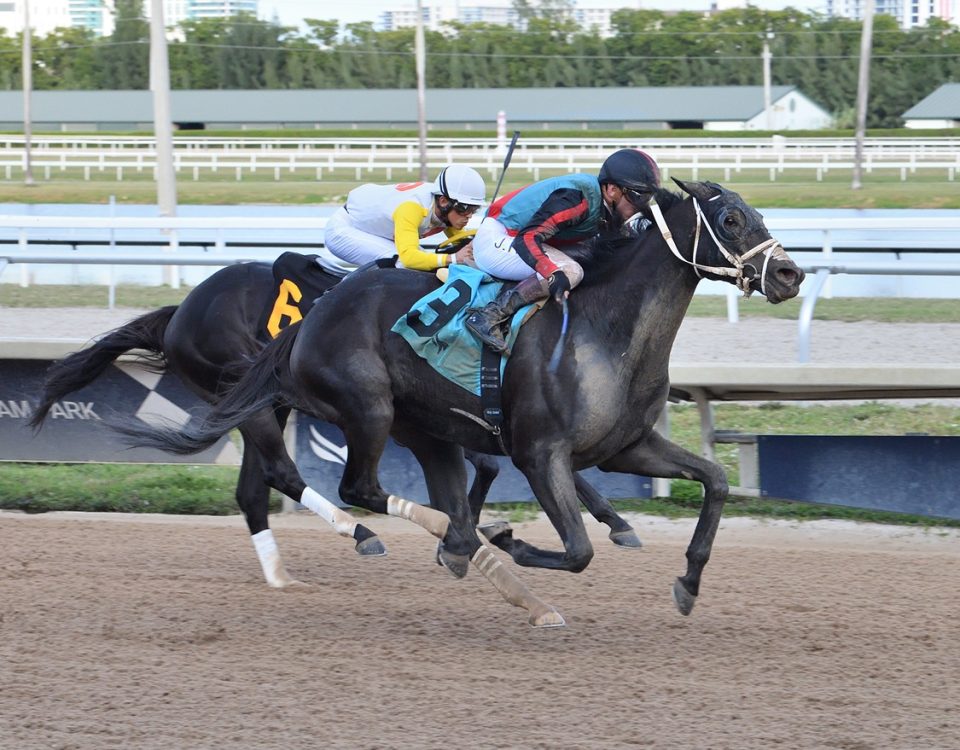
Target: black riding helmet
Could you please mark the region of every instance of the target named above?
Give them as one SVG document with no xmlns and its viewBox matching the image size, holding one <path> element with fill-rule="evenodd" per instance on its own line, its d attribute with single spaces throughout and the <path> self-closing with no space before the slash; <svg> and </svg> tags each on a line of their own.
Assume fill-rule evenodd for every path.
<svg viewBox="0 0 960 750">
<path fill-rule="evenodd" d="M 639 208 L 654 190 L 660 186 L 660 171 L 655 161 L 646 153 L 637 149 L 624 148 L 613 153 L 605 160 L 598 174 L 599 184 L 613 184 L 622 188 L 632 203 Z"/>
</svg>

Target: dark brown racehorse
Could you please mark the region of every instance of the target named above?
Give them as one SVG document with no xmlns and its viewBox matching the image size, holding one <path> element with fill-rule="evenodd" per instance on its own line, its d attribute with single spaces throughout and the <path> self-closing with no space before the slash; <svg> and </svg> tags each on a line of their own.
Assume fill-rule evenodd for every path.
<svg viewBox="0 0 960 750">
<path fill-rule="evenodd" d="M 39 429 L 54 403 L 96 380 L 118 357 L 132 351 L 141 352 L 150 366 L 171 371 L 207 402 L 215 402 L 230 380 L 228 373 L 242 371 L 245 362 L 252 359 L 269 338 L 263 323 L 269 317 L 275 319 L 275 328 L 300 317 L 278 285 L 269 263 L 250 263 L 222 268 L 191 291 L 179 306 L 169 306 L 143 315 L 98 339 L 92 346 L 74 353 L 50 367 L 30 424 Z M 238 427 L 244 438 L 244 452 L 235 495 L 250 532 L 268 584 L 279 589 L 297 582 L 285 569 L 269 526 L 268 509 L 270 477 L 278 473 L 284 476 L 296 474 L 296 469 L 285 448 L 282 432 L 290 410 L 284 407 L 257 415 Z M 640 542 L 630 525 L 615 512 L 609 501 L 578 476 L 578 490 L 589 511 L 611 528 L 610 540 L 624 547 L 640 547 Z M 368 529 L 349 518 L 345 512 L 315 497 L 311 507 L 353 540 L 360 555 L 378 555 L 384 552 L 383 544 Z M 499 467 L 494 458 L 468 450 L 466 455 L 477 471 L 468 496 L 476 520 Z M 310 275 L 312 285 L 319 290 L 329 289 L 343 278 L 312 263 Z M 287 485 L 287 495 L 298 501 L 302 499 L 306 484 Z M 256 432 L 258 440 L 249 439 Z"/>
<path fill-rule="evenodd" d="M 700 278 L 721 278 L 776 303 L 796 296 L 804 274 L 770 235 L 759 213 L 733 192 L 711 183 L 678 183 L 690 198 L 661 189 L 647 210 L 658 226 L 626 246 L 610 243 L 608 256 L 599 260 L 570 299 L 570 324 L 557 374 L 548 372 L 548 361 L 561 333 L 560 306 L 549 304 L 525 325 L 506 367 L 503 386 L 504 442 L 513 462 L 522 471 L 564 542 L 564 552 L 540 550 L 514 539 L 499 540 L 519 563 L 581 572 L 594 555 L 577 507 L 574 471 L 587 467 L 659 477 L 695 479 L 705 487 L 701 511 L 687 554 L 687 572 L 673 583 L 674 600 L 683 615 L 692 611 L 729 489 L 722 467 L 668 441 L 654 429 L 669 393 L 668 363 L 674 339 Z M 498 441 L 481 425 L 457 412 L 481 415 L 480 400 L 437 375 L 390 327 L 417 300 L 434 288 L 430 278 L 418 272 L 396 270 L 352 275 L 323 296 L 299 326 L 288 329 L 267 346 L 233 389 L 218 402 L 205 422 L 168 430 L 136 424 L 119 425 L 135 443 L 187 454 L 211 445 L 225 431 L 279 405 L 292 406 L 342 427 L 350 451 L 339 491 L 346 504 L 413 518 L 443 539 L 448 567 L 473 562 L 510 603 L 526 608 L 533 625 L 558 625 L 564 622 L 554 608 L 534 596 L 477 536 L 466 495 L 462 445 L 487 454 L 499 451 Z M 414 504 L 383 491 L 377 477 L 378 462 L 390 433 L 410 448 L 424 469 L 432 505 L 447 516 L 417 516 Z M 295 477 L 272 477 L 282 492 Z"/>
</svg>

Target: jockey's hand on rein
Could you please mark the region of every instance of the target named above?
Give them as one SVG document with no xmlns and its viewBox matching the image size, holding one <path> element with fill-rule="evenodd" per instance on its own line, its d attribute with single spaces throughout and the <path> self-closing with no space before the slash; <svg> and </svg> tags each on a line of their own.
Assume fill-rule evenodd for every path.
<svg viewBox="0 0 960 750">
<path fill-rule="evenodd" d="M 570 281 L 567 275 L 558 269 L 549 277 L 549 294 L 558 302 L 562 302 L 565 296 L 571 289 Z"/>
</svg>

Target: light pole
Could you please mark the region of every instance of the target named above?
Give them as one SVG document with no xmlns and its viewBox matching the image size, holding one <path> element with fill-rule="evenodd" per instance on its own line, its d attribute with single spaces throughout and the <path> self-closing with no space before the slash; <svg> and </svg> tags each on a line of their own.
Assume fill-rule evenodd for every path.
<svg viewBox="0 0 960 750">
<path fill-rule="evenodd" d="M 23 116 L 24 138 L 24 182 L 27 187 L 35 185 L 32 169 L 31 142 L 32 134 L 32 114 L 31 110 L 32 88 L 32 38 L 29 15 L 29 0 L 23 0 L 24 23 L 22 49 Z"/>
<path fill-rule="evenodd" d="M 771 62 L 772 56 L 769 45 L 769 42 L 774 36 L 772 32 L 768 30 L 765 35 L 763 41 L 763 49 L 762 53 L 763 67 L 764 107 L 766 115 L 766 130 L 771 131 L 774 129 L 773 124 L 772 101 L 771 80 Z"/>
<path fill-rule="evenodd" d="M 177 212 L 177 200 L 175 174 L 173 163 L 172 128 L 170 98 L 169 70 L 163 11 L 163 0 L 151 0 L 150 35 L 150 86 L 153 97 L 158 207 L 161 216 L 175 216 Z"/>
<path fill-rule="evenodd" d="M 865 136 L 865 127 L 869 88 L 869 74 L 872 40 L 872 32 L 874 5 L 874 0 L 865 0 L 864 5 L 863 26 L 861 39 L 860 62 L 858 81 L 854 166 L 851 189 L 861 189 L 863 150 L 863 144 Z"/>
<path fill-rule="evenodd" d="M 426 142 L 427 132 L 425 106 L 425 43 L 422 13 L 422 0 L 417 0 L 416 9 L 415 48 L 415 60 L 417 84 L 417 102 L 419 146 L 419 179 L 424 182 L 428 180 L 427 159 L 427 149 Z"/>
</svg>

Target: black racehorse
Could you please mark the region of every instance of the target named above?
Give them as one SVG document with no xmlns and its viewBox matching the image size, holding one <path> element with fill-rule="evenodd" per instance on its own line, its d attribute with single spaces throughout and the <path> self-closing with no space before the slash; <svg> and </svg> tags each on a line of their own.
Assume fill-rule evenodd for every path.
<svg viewBox="0 0 960 750">
<path fill-rule="evenodd" d="M 702 508 L 687 554 L 687 570 L 673 585 L 673 597 L 682 614 L 692 611 L 729 489 L 721 467 L 668 441 L 653 428 L 669 394 L 668 363 L 673 341 L 700 278 L 724 279 L 776 303 L 796 296 L 804 274 L 768 232 L 759 213 L 734 193 L 712 183 L 678 183 L 691 197 L 661 189 L 646 210 L 657 226 L 626 245 L 613 242 L 569 300 L 570 322 L 557 372 L 551 373 L 547 364 L 561 334 L 561 306 L 550 303 L 524 326 L 504 372 L 502 441 L 563 540 L 564 552 L 537 549 L 505 533 L 491 539 L 521 564 L 581 572 L 594 555 L 578 507 L 573 472 L 593 465 L 608 471 L 697 480 L 705 487 Z M 479 399 L 442 378 L 390 329 L 412 304 L 435 287 L 430 277 L 414 271 L 394 270 L 350 276 L 326 294 L 299 325 L 288 329 L 266 347 L 232 390 L 219 401 L 205 421 L 167 429 L 128 423 L 119 426 L 134 443 L 186 454 L 211 445 L 224 432 L 280 405 L 294 407 L 342 427 L 350 451 L 340 487 L 341 498 L 350 505 L 415 519 L 443 539 L 445 564 L 464 573 L 472 561 L 511 604 L 526 608 L 532 625 L 564 624 L 556 610 L 533 595 L 477 536 L 467 499 L 462 445 L 483 453 L 498 453 L 500 443 L 482 423 Z M 390 433 L 410 448 L 424 469 L 431 503 L 450 519 L 418 516 L 413 503 L 385 492 L 378 483 L 377 465 Z M 299 480 L 277 474 L 269 479 L 284 493 Z"/>
<path fill-rule="evenodd" d="M 135 350 L 150 367 L 171 371 L 204 400 L 214 403 L 230 381 L 229 373 L 239 372 L 269 339 L 268 327 L 274 332 L 290 322 L 299 320 L 300 314 L 285 280 L 278 283 L 268 263 L 249 263 L 222 268 L 191 291 L 179 306 L 170 306 L 145 314 L 99 338 L 94 344 L 53 364 L 48 371 L 30 424 L 39 429 L 55 402 L 96 380 L 118 357 Z M 285 448 L 282 432 L 290 410 L 284 407 L 259 415 L 238 426 L 244 437 L 244 452 L 235 496 L 251 534 L 268 585 L 279 589 L 298 582 L 284 569 L 268 520 L 269 478 L 277 473 L 287 477 L 297 472 Z M 354 539 L 360 555 L 380 555 L 385 551 L 377 536 L 311 490 L 309 506 L 331 523 L 339 532 Z M 615 512 L 609 502 L 578 476 L 578 493 L 594 517 L 610 526 L 610 540 L 624 547 L 640 547 L 640 541 L 628 523 Z M 477 471 L 468 498 L 476 521 L 498 467 L 494 458 L 468 450 L 466 455 Z M 328 289 L 340 281 L 344 274 L 328 271 L 316 264 L 310 264 L 310 287 L 316 291 Z M 307 487 L 302 483 L 285 486 L 287 495 L 300 502 Z M 259 436 L 256 442 L 249 438 L 254 432 Z"/>
</svg>

